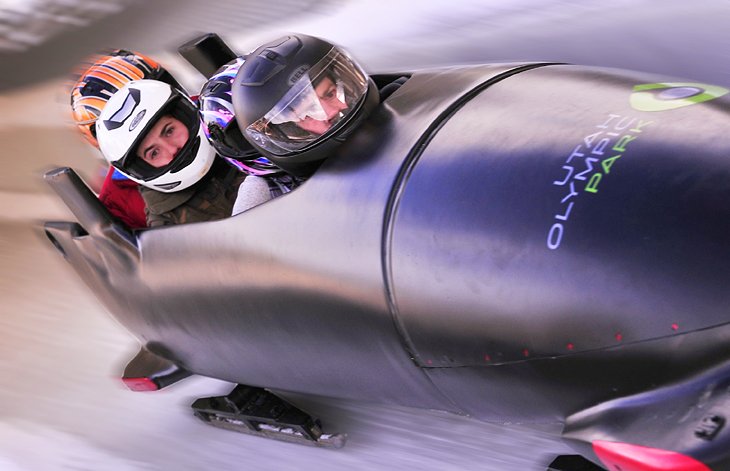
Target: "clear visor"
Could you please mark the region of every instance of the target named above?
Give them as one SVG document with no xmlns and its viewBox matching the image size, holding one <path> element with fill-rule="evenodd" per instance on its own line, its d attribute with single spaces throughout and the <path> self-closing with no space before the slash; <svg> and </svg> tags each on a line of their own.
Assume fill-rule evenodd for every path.
<svg viewBox="0 0 730 471">
<path fill-rule="evenodd" d="M 247 127 L 246 134 L 263 148 L 275 155 L 281 155 L 300 150 L 322 139 L 340 127 L 358 108 L 368 89 L 368 80 L 363 70 L 341 51 L 333 48 L 328 54 L 299 78 L 287 91 L 284 95 L 265 115 Z"/>
<path fill-rule="evenodd" d="M 334 81 L 330 78 L 326 77 L 322 79 L 319 94 L 307 72 L 287 93 L 283 98 L 265 117 L 272 124 L 280 124 L 288 122 L 297 123 L 308 118 L 320 121 L 328 120 L 328 114 L 325 108 L 327 101 L 334 109 L 346 105 L 344 86 L 341 80 Z"/>
</svg>

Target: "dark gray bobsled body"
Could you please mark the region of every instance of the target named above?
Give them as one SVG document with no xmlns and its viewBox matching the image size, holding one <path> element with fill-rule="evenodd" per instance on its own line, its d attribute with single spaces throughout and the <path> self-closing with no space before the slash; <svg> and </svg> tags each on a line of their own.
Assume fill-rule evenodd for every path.
<svg viewBox="0 0 730 471">
<path fill-rule="evenodd" d="M 416 72 L 300 189 L 235 217 L 215 222 L 142 231 L 135 236 L 140 256 L 114 255 L 117 246 L 98 234 L 71 238 L 52 233 L 73 265 L 109 309 L 148 349 L 197 374 L 274 389 L 467 413 L 482 420 L 561 422 L 569 415 L 602 402 L 689 380 L 711 368 L 721 368 L 730 358 L 730 242 L 730 102 L 727 96 L 662 111 L 637 110 L 635 86 L 657 82 L 657 77 L 605 69 L 543 64 L 505 64 Z"/>
</svg>

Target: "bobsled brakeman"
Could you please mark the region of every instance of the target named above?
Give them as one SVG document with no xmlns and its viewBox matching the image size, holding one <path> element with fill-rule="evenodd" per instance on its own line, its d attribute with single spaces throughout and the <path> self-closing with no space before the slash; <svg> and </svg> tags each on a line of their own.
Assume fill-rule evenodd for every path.
<svg viewBox="0 0 730 471">
<path fill-rule="evenodd" d="M 550 470 L 730 470 L 730 292 L 730 96 L 726 88 L 613 69 L 549 63 L 509 63 L 408 71 L 408 80 L 372 110 L 321 163 L 313 153 L 272 155 L 274 162 L 295 172 L 314 163 L 320 166 L 300 188 L 234 217 L 219 221 L 132 232 L 111 217 L 72 169 L 60 168 L 45 176 L 75 215 L 77 222 L 46 222 L 45 233 L 112 315 L 141 342 L 141 350 L 124 371 L 131 389 L 156 390 L 194 373 L 239 384 L 229 396 L 199 399 L 192 407 L 201 419 L 225 428 L 320 445 L 341 446 L 345 436 L 322 433 L 319 421 L 269 391 L 290 392 L 446 411 L 485 421 L 564 424 L 562 436 L 577 454 L 555 458 Z M 258 48 L 245 61 L 259 68 L 237 76 L 232 100 L 237 107 L 258 73 L 276 74 L 302 38 L 290 36 Z M 375 82 L 368 80 L 361 107 L 377 93 Z M 251 124 L 239 118 L 242 131 Z"/>
</svg>

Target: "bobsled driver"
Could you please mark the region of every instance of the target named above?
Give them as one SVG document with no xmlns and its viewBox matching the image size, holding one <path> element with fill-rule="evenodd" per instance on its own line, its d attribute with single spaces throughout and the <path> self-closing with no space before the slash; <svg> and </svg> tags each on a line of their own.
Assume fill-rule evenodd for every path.
<svg viewBox="0 0 730 471">
<path fill-rule="evenodd" d="M 250 207 L 272 198 L 268 185 L 242 185 L 248 176 L 219 155 L 206 137 L 198 106 L 184 93 L 163 82 L 151 80 L 131 81 L 111 97 L 96 123 L 96 134 L 102 153 L 112 166 L 141 186 L 140 191 L 147 206 L 147 220 L 151 227 L 164 225 L 215 220 L 230 216 L 241 185 L 241 196 Z"/>
<path fill-rule="evenodd" d="M 98 148 L 95 124 L 98 117 L 110 97 L 124 85 L 133 80 L 146 79 L 160 80 L 178 89 L 182 89 L 172 75 L 156 61 L 138 52 L 117 49 L 107 53 L 101 53 L 85 63 L 92 63 L 87 67 L 82 67 L 77 79 L 71 90 L 71 97 L 72 116 L 77 128 L 89 143 Z M 145 204 L 139 192 L 137 183 L 128 179 L 110 166 L 98 197 L 112 215 L 133 229 L 146 227 Z"/>
<path fill-rule="evenodd" d="M 292 34 L 264 44 L 247 56 L 237 75 L 233 85 L 233 105 L 240 130 L 252 146 L 277 165 L 291 173 L 307 176 L 344 141 L 350 133 L 362 123 L 379 102 L 378 91 L 374 83 L 359 65 L 341 48 L 321 39 L 301 34 Z"/>
</svg>

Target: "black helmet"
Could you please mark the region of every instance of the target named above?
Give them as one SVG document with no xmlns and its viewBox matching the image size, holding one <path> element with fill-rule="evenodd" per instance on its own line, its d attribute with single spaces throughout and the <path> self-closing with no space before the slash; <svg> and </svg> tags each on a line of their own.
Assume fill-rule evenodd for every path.
<svg viewBox="0 0 730 471">
<path fill-rule="evenodd" d="M 246 57 L 246 61 L 240 68 L 232 87 L 232 100 L 237 121 L 243 136 L 257 149 L 280 167 L 294 174 L 305 175 L 331 154 L 379 103 L 376 86 L 359 65 L 342 49 L 327 41 L 306 35 L 292 34 L 264 44 Z"/>
</svg>

